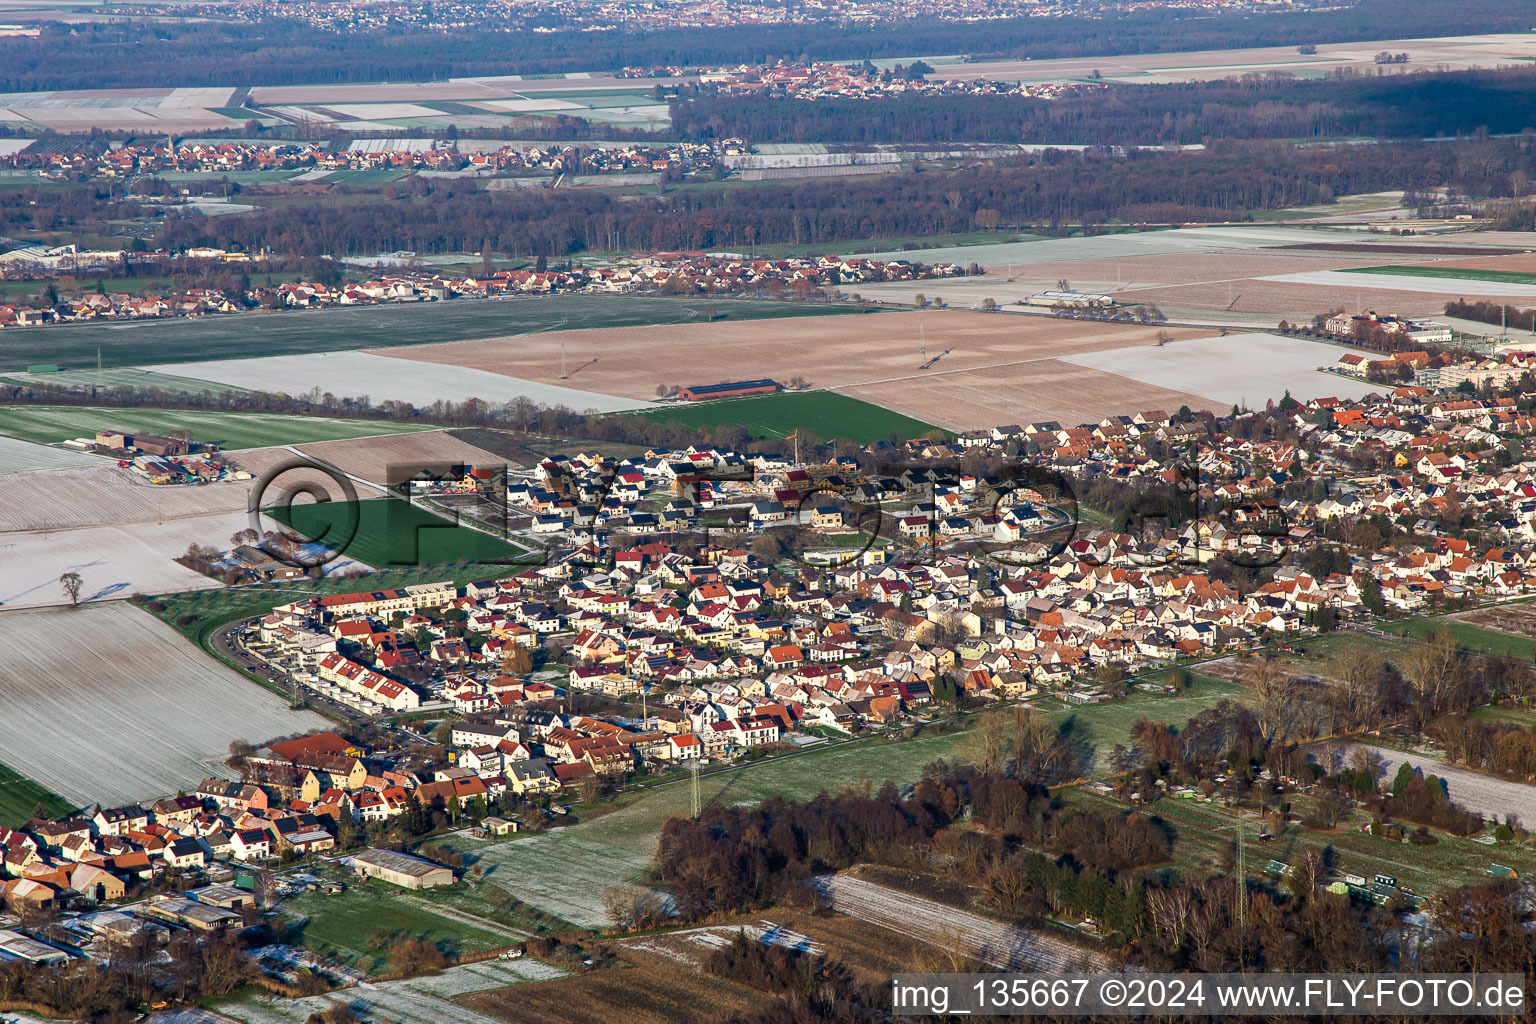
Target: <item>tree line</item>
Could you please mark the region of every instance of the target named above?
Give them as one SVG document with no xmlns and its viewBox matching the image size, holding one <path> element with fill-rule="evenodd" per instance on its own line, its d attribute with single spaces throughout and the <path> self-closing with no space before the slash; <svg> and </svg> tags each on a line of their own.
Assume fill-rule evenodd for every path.
<svg viewBox="0 0 1536 1024">
<path fill-rule="evenodd" d="M 1468 135 L 1481 130 L 1496 134 L 1522 132 L 1536 122 L 1536 68 L 1510 70 L 1372 75 L 1343 70 L 1321 80 L 1252 74 L 1239 79 L 1154 85 L 1120 84 L 1052 99 L 1017 96 L 928 95 L 865 99 L 819 99 L 813 102 L 792 98 L 710 96 L 708 90 L 671 104 L 671 121 L 687 137 L 716 138 L 741 137 L 755 143 L 908 144 L 959 142 L 1118 146 L 1203 143 L 1211 139 L 1318 139 L 1352 137 L 1404 139 Z"/>
<path fill-rule="evenodd" d="M 1481 33 L 1524 31 L 1531 26 L 1525 0 L 1364 0 L 1321 16 L 1305 8 L 1265 14 L 1174 10 L 1128 11 L 1110 5 L 1091 14 L 965 22 L 924 18 L 858 23 L 820 21 L 699 28 L 627 28 L 591 31 L 550 21 L 535 33 L 522 13 L 516 23 L 488 22 L 436 32 L 403 23 L 368 31 L 351 26 L 332 31 L 285 18 L 154 21 L 44 22 L 41 37 L 0 39 L 0 91 L 147 87 L 226 86 L 430 81 L 456 77 L 584 71 L 639 66 L 690 66 L 770 62 L 776 59 L 856 60 L 940 53 L 973 54 L 980 58 L 1068 57 L 1337 42 L 1463 34 L 1474 24 Z M 161 59 L 170 46 L 178 56 L 174 63 Z"/>
<path fill-rule="evenodd" d="M 404 249 L 430 254 L 481 250 L 531 252 L 557 257 L 588 250 L 646 250 L 745 249 L 754 242 L 828 246 L 855 239 L 949 234 L 1005 228 L 1060 233 L 1073 224 L 1094 232 L 1110 221 L 1145 223 L 1245 220 L 1255 211 L 1331 201 L 1334 195 L 1447 186 L 1461 195 L 1514 195 L 1536 168 L 1536 140 L 1507 139 L 1443 144 L 1417 143 L 1333 148 L 1296 146 L 1283 143 L 1223 141 L 1197 153 L 1154 150 L 1070 152 L 1054 149 L 951 172 L 916 169 L 871 180 L 820 180 L 728 190 L 679 188 L 652 194 L 616 195 L 595 190 L 487 192 L 463 181 L 413 179 L 402 189 L 385 189 L 390 202 L 295 204 L 212 218 L 193 215 L 167 218 L 155 242 L 166 249 L 210 245 L 249 251 L 265 246 L 278 253 L 367 253 Z"/>
</svg>

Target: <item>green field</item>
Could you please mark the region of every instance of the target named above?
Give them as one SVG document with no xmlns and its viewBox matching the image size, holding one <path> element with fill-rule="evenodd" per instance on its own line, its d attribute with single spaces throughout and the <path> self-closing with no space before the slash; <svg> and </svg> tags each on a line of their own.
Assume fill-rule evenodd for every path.
<svg viewBox="0 0 1536 1024">
<path fill-rule="evenodd" d="M 1193 684 L 1185 693 L 1175 696 L 1136 691 L 1127 699 L 1094 705 L 1062 705 L 1055 701 L 1041 701 L 1041 708 L 1070 735 L 1078 748 L 1091 762 L 1094 774 L 1107 772 L 1107 759 L 1116 744 L 1131 747 L 1130 732 L 1135 723 L 1142 718 L 1180 728 L 1195 716 L 1226 699 L 1244 702 L 1248 691 L 1243 686 L 1195 673 Z M 1154 673 L 1149 681 L 1156 681 L 1163 673 Z"/>
<path fill-rule="evenodd" d="M 52 818 L 63 817 L 76 809 L 70 802 L 0 763 L 0 827 L 17 827 L 31 819 L 35 808 L 41 802 L 47 815 Z"/>
<path fill-rule="evenodd" d="M 886 439 L 893 433 L 900 438 L 947 436 L 947 431 L 866 402 L 829 391 L 814 391 L 773 394 L 695 403 L 681 403 L 639 414 L 652 421 L 678 423 L 691 428 L 741 424 L 752 437 L 784 438 L 800 428 L 814 433 L 822 440 L 849 439 L 862 443 Z"/>
<path fill-rule="evenodd" d="M 32 374 L 20 373 L 6 377 L 7 381 L 31 386 L 38 389 L 91 392 L 97 389 L 109 389 L 122 387 L 195 395 L 232 393 L 242 395 L 253 394 L 250 390 L 195 378 L 168 374 L 128 367 L 70 370 Z"/>
<path fill-rule="evenodd" d="M 412 502 L 386 498 L 347 502 L 296 504 L 267 510 L 267 514 L 308 537 L 333 546 L 339 544 L 347 556 L 379 569 L 405 566 L 446 566 L 516 558 L 524 553 L 521 548 L 464 526 L 457 526 Z M 356 515 L 355 535 L 349 540 L 345 537 Z M 504 565 L 502 575 L 521 571 Z"/>
<path fill-rule="evenodd" d="M 62 325 L 9 333 L 0 354 L 0 372 L 22 370 L 32 364 L 53 363 L 67 369 L 95 368 L 99 353 L 103 366 L 130 366 L 152 363 L 184 363 L 261 355 L 286 355 L 488 338 L 553 330 L 662 325 L 706 320 L 712 311 L 716 320 L 747 320 L 862 313 L 862 309 L 849 305 L 729 299 L 704 300 L 577 294 L 489 301 L 475 300 L 228 315 L 158 321 Z"/>
<path fill-rule="evenodd" d="M 351 438 L 417 431 L 428 427 L 391 422 L 273 414 L 129 408 L 101 408 L 66 406 L 0 406 L 0 434 L 47 444 L 92 435 L 105 428 L 163 434 L 179 429 L 189 430 L 196 441 L 216 443 L 230 450 Z"/>
<path fill-rule="evenodd" d="M 1479 281 L 1509 284 L 1536 285 L 1536 274 L 1510 271 L 1446 268 L 1422 265 L 1385 265 L 1372 267 L 1351 269 L 1349 273 L 1408 276 L 1425 278 Z"/>
<path fill-rule="evenodd" d="M 1387 624 L 1382 627 L 1387 632 L 1420 640 L 1430 633 L 1446 633 L 1460 646 L 1474 652 L 1515 658 L 1529 662 L 1536 653 L 1536 639 L 1509 634 L 1446 618 L 1419 619 Z"/>
<path fill-rule="evenodd" d="M 512 944 L 513 937 L 443 916 L 380 883 L 349 882 L 346 892 L 334 895 L 307 893 L 282 904 L 289 917 L 299 915 L 309 920 L 301 924 L 290 923 L 290 939 L 320 955 L 337 958 L 371 973 L 385 967 L 394 936 L 425 939 L 451 955 L 479 952 Z"/>
</svg>

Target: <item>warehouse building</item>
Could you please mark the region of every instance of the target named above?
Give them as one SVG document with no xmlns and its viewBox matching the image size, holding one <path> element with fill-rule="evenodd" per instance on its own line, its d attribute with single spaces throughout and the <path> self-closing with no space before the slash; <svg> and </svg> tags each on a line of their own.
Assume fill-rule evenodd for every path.
<svg viewBox="0 0 1536 1024">
<path fill-rule="evenodd" d="M 420 889 L 451 885 L 456 881 L 452 869 L 412 855 L 386 850 L 369 849 L 350 857 L 351 866 L 360 875 L 379 879 L 408 889 Z"/>
<path fill-rule="evenodd" d="M 774 393 L 780 390 L 781 386 L 771 378 L 684 387 L 678 391 L 678 397 L 683 400 L 690 401 L 741 397 L 751 395 Z"/>
<path fill-rule="evenodd" d="M 1048 290 L 1030 295 L 1026 301 L 1029 305 L 1056 308 L 1081 309 L 1098 309 L 1114 306 L 1113 296 L 1107 294 L 1091 293 L 1072 290 Z"/>
</svg>

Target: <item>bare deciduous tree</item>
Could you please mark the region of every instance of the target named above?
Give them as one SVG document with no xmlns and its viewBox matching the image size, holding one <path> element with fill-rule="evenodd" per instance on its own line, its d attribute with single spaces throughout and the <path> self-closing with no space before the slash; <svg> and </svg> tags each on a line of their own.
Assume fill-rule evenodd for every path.
<svg viewBox="0 0 1536 1024">
<path fill-rule="evenodd" d="M 1450 637 L 1432 633 L 1410 647 L 1402 660 L 1402 674 L 1415 695 L 1413 711 L 1416 723 L 1420 727 L 1447 708 L 1461 680 L 1463 664 L 1455 643 Z"/>
</svg>

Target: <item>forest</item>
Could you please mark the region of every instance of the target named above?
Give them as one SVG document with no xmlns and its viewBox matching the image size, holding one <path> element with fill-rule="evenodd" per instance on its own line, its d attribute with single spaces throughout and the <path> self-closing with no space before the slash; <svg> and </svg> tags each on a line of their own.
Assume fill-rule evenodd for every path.
<svg viewBox="0 0 1536 1024">
<path fill-rule="evenodd" d="M 941 20 L 852 24 L 821 22 L 637 31 L 568 29 L 527 33 L 523 25 L 480 24 L 447 33 L 398 26 L 371 32 L 328 32 L 288 19 L 155 21 L 109 20 L 46 24 L 41 38 L 0 38 L 0 91 L 146 87 L 231 86 L 439 80 L 454 77 L 600 70 L 634 66 L 689 66 L 766 61 L 783 57 L 825 60 L 906 57 L 916 54 L 973 54 L 980 57 L 1045 58 L 1321 43 L 1529 30 L 1532 22 L 1526 0 L 1360 0 L 1352 6 L 1256 14 L 1105 9 L 1100 16 L 1075 15 L 973 23 Z M 175 46 L 176 62 L 161 59 L 168 45 Z"/>
<path fill-rule="evenodd" d="M 427 254 L 479 251 L 482 247 L 559 257 L 588 250 L 643 251 L 746 248 L 753 242 L 817 246 L 861 239 L 1026 228 L 1056 235 L 1073 225 L 1094 232 L 1110 221 L 1159 224 L 1249 218 L 1254 211 L 1328 202 L 1336 195 L 1450 186 L 1454 193 L 1473 197 L 1508 196 L 1536 171 L 1536 140 L 1512 139 L 1347 147 L 1299 147 L 1277 142 L 1218 142 L 1202 152 L 1054 150 L 949 172 L 919 168 L 870 180 L 829 179 L 728 189 L 692 188 L 629 195 L 593 190 L 484 192 L 466 181 L 417 179 L 385 189 L 386 201 L 354 205 L 325 196 L 315 205 L 285 205 L 216 218 L 168 217 L 154 243 L 169 250 L 204 244 L 247 251 L 267 247 L 279 254 L 356 254 L 405 249 Z M 25 191 L 18 205 L 0 208 L 0 214 L 30 220 Z"/>
<path fill-rule="evenodd" d="M 1358 137 L 1393 139 L 1520 133 L 1536 122 L 1536 67 L 1509 70 L 1441 73 L 1423 71 L 1378 76 L 1345 71 L 1321 80 L 1252 75 L 1240 79 L 1156 85 L 1117 85 L 1049 100 L 1017 96 L 924 96 L 862 100 L 718 97 L 704 93 L 672 103 L 672 121 L 688 137 L 740 137 L 754 143 L 799 142 L 842 144 L 970 142 L 1116 146 L 1200 143 L 1222 138 L 1303 140 Z"/>
</svg>

